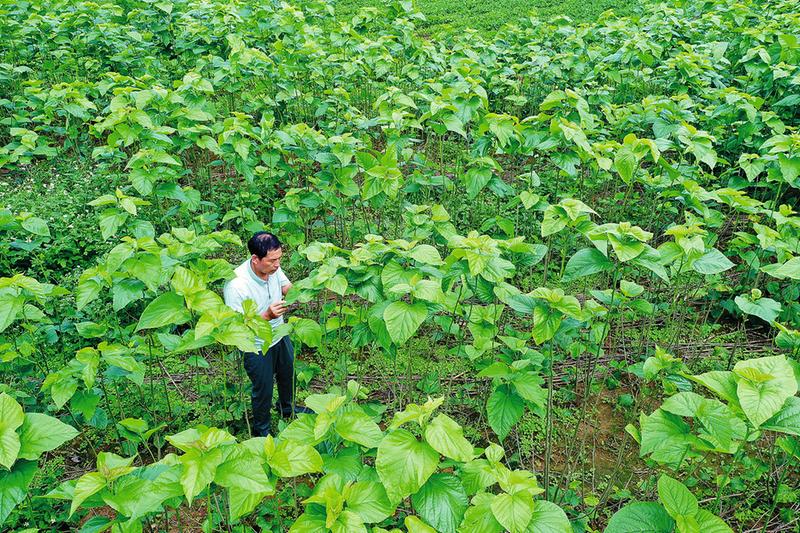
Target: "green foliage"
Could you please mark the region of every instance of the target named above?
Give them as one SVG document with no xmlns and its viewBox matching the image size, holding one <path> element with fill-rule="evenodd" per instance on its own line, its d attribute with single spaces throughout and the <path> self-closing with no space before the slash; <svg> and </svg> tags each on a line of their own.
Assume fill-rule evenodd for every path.
<svg viewBox="0 0 800 533">
<path fill-rule="evenodd" d="M 616 487 L 628 470 L 668 465 L 747 529 L 736 509 L 792 523 L 788 484 L 797 470 L 800 220 L 792 207 L 799 182 L 797 17 L 789 0 L 642 5 L 636 17 L 596 16 L 606 4 L 595 2 L 574 10 L 579 19 L 525 17 L 517 3 L 458 6 L 484 27 L 495 27 L 505 8 L 515 10 L 516 22 L 493 33 L 464 31 L 428 40 L 424 16 L 405 0 L 338 16 L 330 3 L 133 2 L 125 5 L 57 0 L 46 5 L 10 4 L 1 9 L 0 192 L 9 207 L 0 212 L 0 373 L 0 518 L 14 527 L 138 531 L 205 499 L 205 530 L 249 527 L 297 531 L 376 531 L 402 526 L 409 531 L 570 531 L 602 528 L 611 498 L 640 497 L 654 487 L 654 475 L 623 491 Z M 248 438 L 246 382 L 237 353 L 290 334 L 298 351 L 299 395 L 312 411 L 278 423 L 276 437 Z M 252 300 L 233 310 L 218 295 L 251 232 L 270 228 L 285 242 L 284 267 L 292 279 L 290 317 L 274 331 Z M 610 518 L 609 530 L 728 531 L 681 482 L 662 475 L 657 484 L 660 502 L 634 502 Z M 577 473 L 588 461 L 586 443 L 598 435 L 618 452 L 609 473 L 594 463 L 591 489 Z M 755 330 L 778 329 L 775 353 L 747 354 Z M 60 485 L 65 458 L 89 456 L 95 467 Z M 736 323 L 732 350 L 719 343 L 707 358 L 696 353 Z M 614 405 L 614 424 L 586 424 L 603 404 Z M 370 392 L 349 379 L 377 360 Z M 626 453 L 624 422 L 642 461 Z M 48 453 L 77 436 L 81 432 L 68 454 Z M 420 5 L 435 17 L 445 3 Z M 91 508 L 113 510 L 86 521 Z M 445 396 L 420 401 L 418 390 Z M 727 498 L 734 486 L 745 498 Z M 773 447 L 770 431 L 784 434 Z"/>
</svg>

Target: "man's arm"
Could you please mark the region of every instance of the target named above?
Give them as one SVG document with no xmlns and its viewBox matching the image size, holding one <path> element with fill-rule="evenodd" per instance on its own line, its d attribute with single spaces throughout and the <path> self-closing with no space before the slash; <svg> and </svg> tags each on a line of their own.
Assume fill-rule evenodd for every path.
<svg viewBox="0 0 800 533">
<path fill-rule="evenodd" d="M 277 272 L 279 281 L 281 288 L 282 294 L 284 297 L 292 286 L 292 283 L 288 279 L 288 278 L 280 267 Z"/>
<path fill-rule="evenodd" d="M 243 313 L 243 305 L 244 297 L 230 282 L 224 287 L 223 291 L 224 301 L 227 306 L 240 313 Z"/>
</svg>

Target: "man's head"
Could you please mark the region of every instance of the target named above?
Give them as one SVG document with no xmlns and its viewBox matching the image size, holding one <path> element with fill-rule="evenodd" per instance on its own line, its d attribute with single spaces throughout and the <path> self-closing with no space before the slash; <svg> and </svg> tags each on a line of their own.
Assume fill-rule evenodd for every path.
<svg viewBox="0 0 800 533">
<path fill-rule="evenodd" d="M 255 274 L 264 279 L 277 271 L 280 266 L 280 260 L 282 256 L 282 246 L 277 236 L 268 232 L 262 231 L 254 234 L 248 242 L 248 249 L 251 254 L 251 265 Z"/>
</svg>

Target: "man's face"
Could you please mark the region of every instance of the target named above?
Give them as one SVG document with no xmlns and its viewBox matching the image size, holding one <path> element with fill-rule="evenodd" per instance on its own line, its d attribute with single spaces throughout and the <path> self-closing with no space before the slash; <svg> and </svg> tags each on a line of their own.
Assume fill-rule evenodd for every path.
<svg viewBox="0 0 800 533">
<path fill-rule="evenodd" d="M 259 259 L 256 255 L 253 255 L 251 259 L 253 270 L 260 277 L 265 278 L 274 273 L 280 268 L 280 262 L 282 255 L 282 249 L 279 248 L 274 250 L 269 251 L 264 257 Z"/>
</svg>

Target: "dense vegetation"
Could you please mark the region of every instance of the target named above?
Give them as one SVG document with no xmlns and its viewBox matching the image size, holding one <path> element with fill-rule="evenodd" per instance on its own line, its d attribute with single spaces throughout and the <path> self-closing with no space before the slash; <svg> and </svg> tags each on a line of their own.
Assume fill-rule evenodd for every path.
<svg viewBox="0 0 800 533">
<path fill-rule="evenodd" d="M 566 16 L 580 22 L 595 20 L 606 10 L 610 10 L 619 15 L 629 14 L 641 2 L 634 0 L 594 0 L 589 2 L 578 0 L 496 0 L 489 2 L 478 0 L 464 0 L 456 2 L 452 0 L 427 0 L 414 5 L 426 17 L 414 23 L 419 32 L 424 35 L 446 33 L 468 29 L 481 30 L 496 30 L 510 21 L 515 21 L 525 16 L 532 15 L 547 19 L 556 16 Z M 348 19 L 357 14 L 359 10 L 365 7 L 379 7 L 385 3 L 377 0 L 334 0 L 332 4 L 339 19 Z"/>
<path fill-rule="evenodd" d="M 0 194 L 7 208 L 0 211 L 0 524 L 11 530 L 214 531 L 668 532 L 797 531 L 800 458 L 800 218 L 795 211 L 800 187 L 800 22 L 794 1 L 711 0 L 641 6 L 642 14 L 577 23 L 567 18 L 525 18 L 494 33 L 460 32 L 425 39 L 417 26 L 425 18 L 406 1 L 338 16 L 328 2 L 278 3 L 166 0 L 1 2 L 0 10 Z M 273 331 L 250 307 L 237 314 L 222 303 L 219 289 L 243 256 L 242 238 L 266 226 L 287 242 L 284 268 L 295 284 L 288 298 L 296 304 L 285 329 Z M 267 339 L 289 334 L 298 348 L 298 393 L 313 413 L 276 424 L 277 437 L 250 438 L 248 388 L 239 353 L 253 348 L 253 334 Z"/>
</svg>

